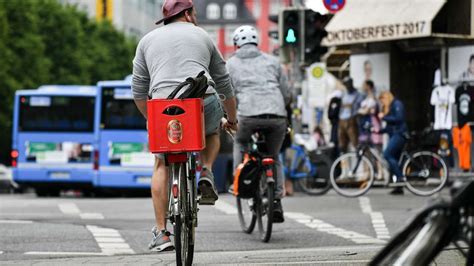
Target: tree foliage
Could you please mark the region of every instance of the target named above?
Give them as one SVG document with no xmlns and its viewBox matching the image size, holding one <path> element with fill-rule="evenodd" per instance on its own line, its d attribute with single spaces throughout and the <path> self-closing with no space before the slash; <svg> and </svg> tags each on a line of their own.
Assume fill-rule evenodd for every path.
<svg viewBox="0 0 474 266">
<path fill-rule="evenodd" d="M 131 70 L 136 40 L 129 38 L 114 28 L 110 22 L 106 21 L 99 22 L 89 19 L 85 13 L 79 11 L 73 6 L 65 6 L 60 4 L 55 0 L 24 0 L 18 1 L 0 0 L 0 163 L 8 163 L 8 158 L 11 145 L 11 131 L 13 100 L 15 91 L 21 89 L 33 89 L 44 84 L 75 84 L 90 85 L 95 84 L 100 80 L 123 79 Z"/>
</svg>

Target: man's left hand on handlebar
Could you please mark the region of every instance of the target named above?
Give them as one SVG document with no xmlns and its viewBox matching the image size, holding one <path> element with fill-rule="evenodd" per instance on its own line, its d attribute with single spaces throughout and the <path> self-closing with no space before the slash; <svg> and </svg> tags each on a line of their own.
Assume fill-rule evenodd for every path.
<svg viewBox="0 0 474 266">
<path fill-rule="evenodd" d="M 233 121 L 228 120 L 224 118 L 222 118 L 221 123 L 222 127 L 224 130 L 228 130 L 236 132 L 238 129 L 238 122 L 237 120 Z"/>
</svg>

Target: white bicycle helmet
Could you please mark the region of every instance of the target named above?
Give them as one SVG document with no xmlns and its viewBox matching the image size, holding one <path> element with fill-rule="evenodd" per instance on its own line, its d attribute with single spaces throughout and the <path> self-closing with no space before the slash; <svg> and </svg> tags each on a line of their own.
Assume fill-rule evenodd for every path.
<svg viewBox="0 0 474 266">
<path fill-rule="evenodd" d="M 246 44 L 251 43 L 258 45 L 258 34 L 257 30 L 253 27 L 248 25 L 243 25 L 245 26 L 241 26 L 234 31 L 233 35 L 233 39 L 234 45 L 240 47 Z"/>
</svg>

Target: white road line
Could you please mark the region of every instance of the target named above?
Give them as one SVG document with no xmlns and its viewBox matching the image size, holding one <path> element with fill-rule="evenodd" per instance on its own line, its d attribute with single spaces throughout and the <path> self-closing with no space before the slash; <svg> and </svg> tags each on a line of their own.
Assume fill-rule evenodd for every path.
<svg viewBox="0 0 474 266">
<path fill-rule="evenodd" d="M 3 251 L 0 251 L 0 255 L 3 254 Z"/>
<path fill-rule="evenodd" d="M 336 227 L 321 220 L 315 219 L 312 217 L 302 213 L 298 213 L 286 212 L 285 215 L 289 218 L 295 220 L 299 223 L 303 224 L 308 227 L 313 229 L 317 229 L 317 231 L 323 232 L 335 235 L 352 241 L 359 244 L 382 244 L 386 243 L 386 241 L 374 238 L 355 232 Z M 214 207 L 218 210 L 230 215 L 231 214 L 237 214 L 237 208 L 234 206 L 226 202 L 221 200 L 222 201 L 216 201 Z M 382 237 L 382 230 L 380 233 Z"/>
<path fill-rule="evenodd" d="M 101 251 L 102 252 L 36 252 L 38 251 L 26 252 L 23 254 L 28 255 L 43 255 L 66 256 L 109 256 L 119 254 L 136 254 L 125 241 L 117 230 L 109 228 L 105 228 L 96 226 L 89 225 L 85 227 L 91 232 Z"/>
<path fill-rule="evenodd" d="M 78 216 L 82 219 L 87 220 L 103 220 L 104 216 L 100 213 L 82 213 L 75 203 L 61 203 L 57 205 L 63 214 L 70 215 Z"/>
<path fill-rule="evenodd" d="M 390 234 L 388 229 L 386 226 L 383 215 L 381 212 L 375 212 L 373 211 L 370 203 L 370 199 L 367 197 L 360 197 L 359 200 L 360 206 L 362 210 L 363 213 L 367 214 L 371 217 L 371 221 L 376 234 L 377 239 L 390 239 Z"/>
<path fill-rule="evenodd" d="M 58 206 L 62 213 L 69 215 L 79 215 L 80 211 L 76 204 L 72 203 L 59 203 Z"/>
<path fill-rule="evenodd" d="M 133 254 L 135 253 L 125 241 L 117 230 L 109 228 L 100 227 L 96 226 L 88 225 L 87 228 L 92 234 L 94 237 L 103 254 L 111 255 L 120 254 Z"/>
<path fill-rule="evenodd" d="M 78 215 L 82 218 L 80 219 L 99 220 L 103 220 L 104 218 L 104 216 L 100 213 L 81 213 Z"/>
<path fill-rule="evenodd" d="M 355 263 L 363 263 L 367 264 L 371 260 L 325 260 L 323 261 L 306 261 L 286 262 L 280 262 L 274 263 L 276 262 L 268 263 L 250 263 L 253 265 L 301 265 L 308 264 L 312 265 L 323 264 L 330 264 L 334 265 L 347 264 L 352 265 Z"/>
<path fill-rule="evenodd" d="M 346 230 L 332 225 L 321 220 L 316 219 L 308 215 L 301 213 L 285 212 L 287 217 L 310 228 L 315 229 L 318 231 L 330 234 L 349 240 L 358 244 L 382 244 L 386 243 L 386 241 L 378 239 L 352 231 Z"/>
<path fill-rule="evenodd" d="M 230 215 L 234 215 L 237 214 L 237 210 L 235 206 L 228 203 L 222 200 L 218 200 L 217 202 L 216 200 L 214 207 L 218 210 L 225 213 L 226 214 Z"/>
<path fill-rule="evenodd" d="M 125 241 L 123 239 L 112 237 L 95 237 L 96 241 L 102 243 L 124 243 Z"/>
<path fill-rule="evenodd" d="M 0 224 L 29 224 L 33 223 L 33 221 L 23 220 L 0 220 Z"/>
<path fill-rule="evenodd" d="M 31 252 L 25 252 L 24 255 L 48 255 L 67 256 L 100 256 L 109 255 L 107 254 L 90 252 L 41 252 L 33 251 Z"/>
</svg>

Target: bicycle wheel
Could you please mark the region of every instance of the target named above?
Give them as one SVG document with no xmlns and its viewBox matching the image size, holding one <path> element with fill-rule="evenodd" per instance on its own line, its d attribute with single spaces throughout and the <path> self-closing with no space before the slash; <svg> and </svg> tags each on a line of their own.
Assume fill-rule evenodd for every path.
<svg viewBox="0 0 474 266">
<path fill-rule="evenodd" d="M 373 167 L 369 159 L 365 156 L 360 156 L 354 152 L 350 152 L 342 155 L 336 159 L 331 168 L 330 179 L 332 186 L 340 195 L 348 197 L 356 197 L 365 194 L 373 184 L 374 180 L 374 176 Z"/>
<path fill-rule="evenodd" d="M 409 190 L 416 195 L 423 196 L 429 196 L 441 190 L 446 184 L 448 177 L 448 169 L 443 159 L 438 155 L 429 151 L 421 151 L 413 154 L 404 164 L 403 169 L 403 173 L 406 178 L 406 185 Z"/>
<path fill-rule="evenodd" d="M 185 166 L 184 164 L 179 164 L 174 169 L 174 173 L 177 178 L 179 178 L 179 186 L 178 213 L 175 217 L 174 231 L 175 239 L 176 259 L 177 265 L 183 265 L 187 266 L 192 264 L 194 248 L 194 229 L 192 217 L 191 202 L 190 198 L 191 194 L 188 189 L 188 178 L 186 177 Z"/>
<path fill-rule="evenodd" d="M 241 227 L 244 232 L 249 234 L 252 233 L 255 227 L 257 217 L 256 214 L 256 201 L 254 198 L 246 199 L 241 198 L 238 196 L 236 197 L 238 213 L 240 224 Z"/>
<path fill-rule="evenodd" d="M 308 164 L 312 167 L 316 167 L 316 172 L 313 176 L 310 170 L 307 166 L 303 169 L 306 171 L 307 169 L 307 174 L 304 178 L 297 179 L 297 183 L 300 189 L 304 192 L 309 195 L 323 195 L 331 188 L 331 184 L 329 176 L 331 167 L 331 163 L 329 158 L 321 158 L 319 161 L 312 164 L 308 161 L 305 165 Z"/>
<path fill-rule="evenodd" d="M 188 223 L 187 221 L 188 229 L 188 249 L 187 254 L 186 265 L 192 265 L 194 252 L 195 240 L 195 229 L 197 226 L 197 210 L 198 212 L 197 203 L 197 193 L 196 176 L 195 172 L 196 166 L 194 155 L 191 155 L 187 167 L 188 172 L 186 180 L 187 186 L 188 210 L 187 214 L 188 218 Z"/>
<path fill-rule="evenodd" d="M 274 182 L 267 182 L 267 178 L 264 172 L 261 178 L 259 192 L 259 197 L 257 200 L 257 220 L 260 238 L 264 242 L 268 242 L 271 237 L 273 221 L 274 201 Z"/>
</svg>

